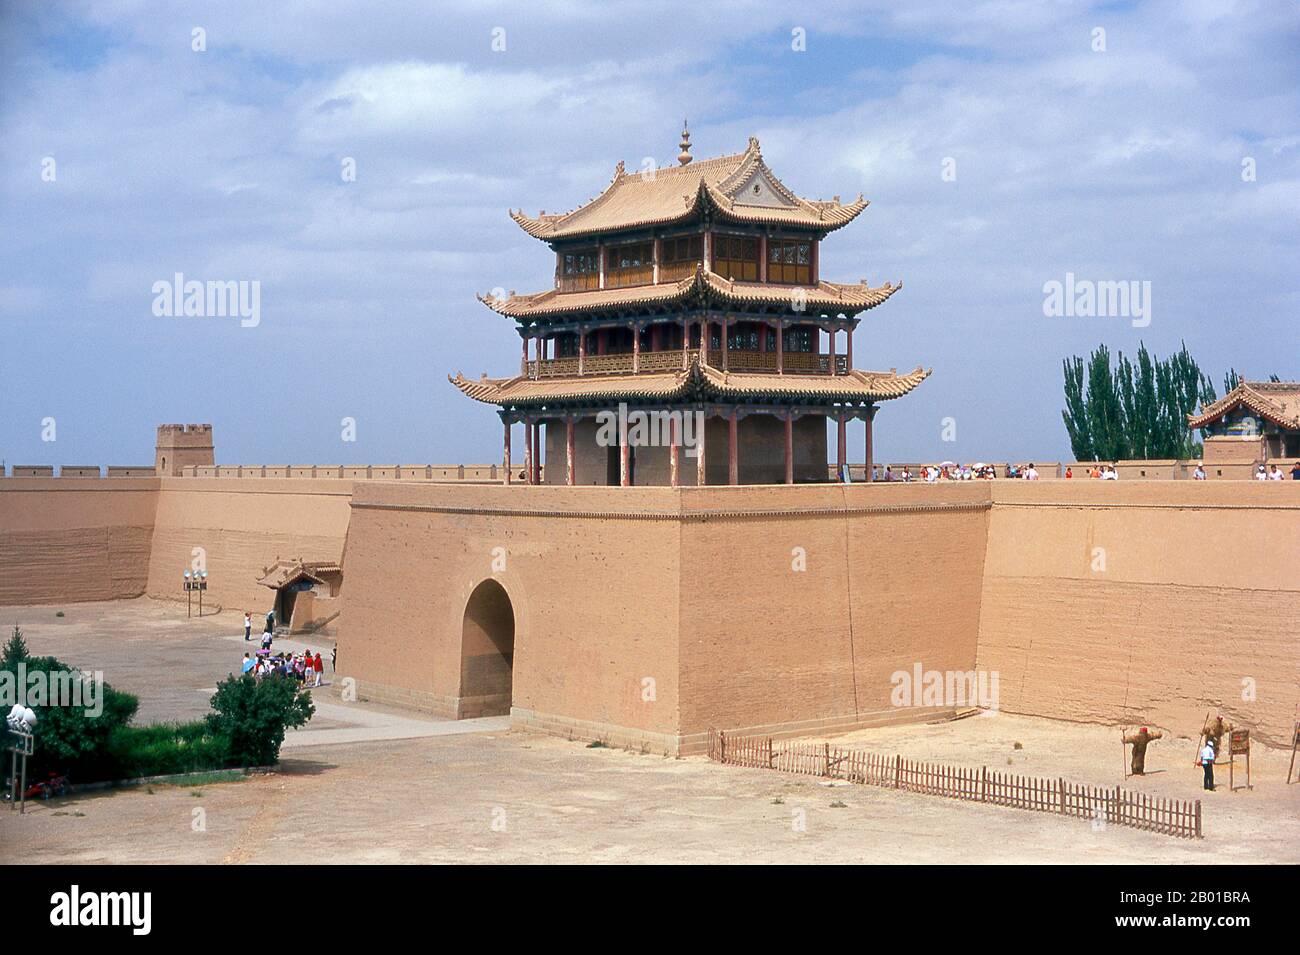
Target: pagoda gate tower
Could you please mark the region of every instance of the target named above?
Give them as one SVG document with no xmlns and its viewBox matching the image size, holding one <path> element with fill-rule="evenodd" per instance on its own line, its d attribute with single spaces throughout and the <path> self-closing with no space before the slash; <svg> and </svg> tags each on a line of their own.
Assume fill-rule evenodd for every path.
<svg viewBox="0 0 1300 955">
<path fill-rule="evenodd" d="M 862 313 L 884 302 L 902 287 L 826 282 L 819 273 L 819 242 L 854 220 L 868 204 L 861 196 L 851 202 L 808 200 L 795 195 L 769 170 L 753 137 L 743 153 L 692 162 L 688 132 L 683 131 L 678 166 L 629 174 L 620 161 L 608 187 L 593 200 L 566 214 L 511 215 L 525 232 L 551 246 L 556 258 L 554 287 L 532 294 L 479 297 L 488 307 L 514 321 L 523 345 L 519 373 L 509 378 L 449 378 L 468 397 L 498 406 L 505 430 L 506 481 L 511 481 L 511 425 L 523 423 L 525 483 L 605 485 L 764 484 L 828 481 L 826 420 L 837 422 L 837 475 L 845 472 L 849 421 L 863 420 L 868 481 L 872 470 L 872 421 L 880 402 L 906 395 L 930 374 L 919 367 L 907 374 L 854 369 L 854 331 Z"/>
</svg>

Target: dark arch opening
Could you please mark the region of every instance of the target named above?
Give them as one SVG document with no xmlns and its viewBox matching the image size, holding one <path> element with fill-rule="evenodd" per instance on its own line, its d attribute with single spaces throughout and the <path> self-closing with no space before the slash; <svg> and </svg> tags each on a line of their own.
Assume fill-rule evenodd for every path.
<svg viewBox="0 0 1300 955">
<path fill-rule="evenodd" d="M 511 602 L 505 590 L 496 580 L 488 579 L 480 583 L 472 592 L 465 608 L 462 627 L 460 718 L 509 714 L 512 700 L 515 617 Z"/>
</svg>

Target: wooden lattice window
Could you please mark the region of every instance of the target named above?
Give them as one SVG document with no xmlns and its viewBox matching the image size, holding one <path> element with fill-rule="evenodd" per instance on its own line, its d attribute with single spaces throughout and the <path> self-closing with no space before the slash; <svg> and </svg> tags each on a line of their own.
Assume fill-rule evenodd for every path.
<svg viewBox="0 0 1300 955">
<path fill-rule="evenodd" d="M 773 239 L 768 242 L 767 280 L 772 283 L 809 285 L 812 281 L 811 265 L 812 245 L 810 241 L 796 240 L 779 240 Z"/>
<path fill-rule="evenodd" d="M 712 271 L 725 278 L 743 281 L 757 281 L 759 272 L 759 243 L 756 237 L 714 234 L 713 239 Z"/>
</svg>

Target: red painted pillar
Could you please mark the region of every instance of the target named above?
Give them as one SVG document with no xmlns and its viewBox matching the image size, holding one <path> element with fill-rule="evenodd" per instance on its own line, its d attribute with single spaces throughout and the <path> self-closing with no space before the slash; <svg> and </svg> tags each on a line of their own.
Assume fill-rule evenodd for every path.
<svg viewBox="0 0 1300 955">
<path fill-rule="evenodd" d="M 836 331 L 833 326 L 829 332 L 829 362 L 828 369 L 831 374 L 836 374 L 836 369 L 835 361 L 836 353 Z"/>
<path fill-rule="evenodd" d="M 682 330 L 682 367 L 684 371 L 689 365 L 689 351 L 690 327 L 687 323 L 683 322 L 681 326 Z"/>
<path fill-rule="evenodd" d="M 539 419 L 533 422 L 534 435 L 533 439 L 534 451 L 533 457 L 534 475 L 534 484 L 540 485 L 542 481 L 543 461 L 544 457 L 543 436 L 541 420 Z"/>
<path fill-rule="evenodd" d="M 669 421 L 670 429 L 670 486 L 678 487 L 680 482 L 679 475 L 679 438 L 677 417 L 670 417 Z"/>
<path fill-rule="evenodd" d="M 707 485 L 706 453 L 707 410 L 701 413 L 696 443 L 697 457 L 697 486 L 703 486 Z"/>
<path fill-rule="evenodd" d="M 722 368 L 725 372 L 728 368 L 728 351 L 729 353 L 728 341 L 729 317 L 724 317 L 722 325 L 722 340 L 721 344 L 722 350 Z"/>
<path fill-rule="evenodd" d="M 534 483 L 533 458 L 533 426 L 531 421 L 526 417 L 523 421 L 524 425 L 525 447 L 525 457 L 524 461 L 525 483 L 530 485 Z"/>
<path fill-rule="evenodd" d="M 866 424 L 865 441 L 866 481 L 872 481 L 873 458 L 873 419 L 876 408 L 868 408 L 866 414 L 865 422 Z"/>
<path fill-rule="evenodd" d="M 620 452 L 620 486 L 625 487 L 630 486 L 630 447 L 628 442 L 626 433 L 621 435 Z"/>
<path fill-rule="evenodd" d="M 759 281 L 764 283 L 767 282 L 768 257 L 768 240 L 766 234 L 759 237 Z"/>
<path fill-rule="evenodd" d="M 633 339 L 633 374 L 638 373 L 640 368 L 640 328 L 634 325 L 632 329 Z"/>
<path fill-rule="evenodd" d="M 846 348 L 846 363 L 849 370 L 853 369 L 853 342 L 854 328 L 851 323 L 846 330 L 847 347 Z"/>
<path fill-rule="evenodd" d="M 566 447 L 567 469 L 567 484 L 573 487 L 576 483 L 575 427 L 575 420 L 571 416 L 566 418 Z"/>
<path fill-rule="evenodd" d="M 522 340 L 521 376 L 531 377 L 528 366 L 528 361 L 529 339 L 525 336 Z"/>
<path fill-rule="evenodd" d="M 837 481 L 843 481 L 846 464 L 847 450 L 847 423 L 842 413 L 837 415 L 837 472 L 836 477 Z"/>
<path fill-rule="evenodd" d="M 793 416 L 787 412 L 784 423 L 784 452 L 785 474 L 785 483 L 789 485 L 794 483 L 793 474 Z"/>
<path fill-rule="evenodd" d="M 734 408 L 729 417 L 728 425 L 729 437 L 729 485 L 738 485 L 738 414 Z"/>
<path fill-rule="evenodd" d="M 777 334 L 776 338 L 777 342 L 777 374 L 783 373 L 783 357 L 784 347 L 783 343 L 784 335 L 784 321 L 777 320 L 776 328 Z"/>
<path fill-rule="evenodd" d="M 579 335 L 578 350 L 578 374 L 581 375 L 585 372 L 586 346 L 586 330 L 580 330 L 578 334 Z"/>
<path fill-rule="evenodd" d="M 512 483 L 511 464 L 511 422 L 507 420 L 504 423 L 504 446 L 503 451 L 504 473 L 504 482 L 507 486 Z"/>
<path fill-rule="evenodd" d="M 703 318 L 700 323 L 700 360 L 702 365 L 708 364 L 708 336 L 709 326 L 707 318 Z"/>
</svg>

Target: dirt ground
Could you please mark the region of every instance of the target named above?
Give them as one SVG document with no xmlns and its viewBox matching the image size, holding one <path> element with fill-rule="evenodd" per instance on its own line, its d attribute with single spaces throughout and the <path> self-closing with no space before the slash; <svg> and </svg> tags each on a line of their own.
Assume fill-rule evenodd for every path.
<svg viewBox="0 0 1300 955">
<path fill-rule="evenodd" d="M 229 782 L 193 786 L 159 785 L 84 793 L 29 805 L 26 817 L 0 810 L 0 862 L 319 863 L 395 862 L 1080 863 L 1294 863 L 1300 860 L 1300 785 L 1284 786 L 1289 754 L 1255 748 L 1252 791 L 1203 793 L 1190 738 L 1152 743 L 1146 778 L 1123 781 L 1119 730 L 996 713 L 954 722 L 863 731 L 834 741 L 874 751 L 1112 786 L 1122 784 L 1161 796 L 1203 798 L 1206 839 L 1193 841 L 1059 817 L 711 763 L 701 757 L 670 759 L 508 731 L 503 721 L 445 721 L 342 702 L 325 691 L 319 724 L 290 734 L 278 773 Z M 243 657 L 242 616 L 228 614 L 187 622 L 183 605 L 138 601 L 0 610 L 0 625 L 22 625 L 31 650 L 104 672 L 108 682 L 142 696 L 140 722 L 195 717 L 205 711 L 212 686 Z"/>
</svg>

